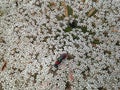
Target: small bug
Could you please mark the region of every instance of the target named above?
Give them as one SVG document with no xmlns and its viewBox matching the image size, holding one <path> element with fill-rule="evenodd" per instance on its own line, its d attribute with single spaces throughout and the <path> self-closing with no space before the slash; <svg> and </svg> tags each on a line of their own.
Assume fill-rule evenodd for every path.
<svg viewBox="0 0 120 90">
<path fill-rule="evenodd" d="M 57 59 L 57 60 L 54 65 L 55 68 L 58 68 L 58 66 L 62 61 L 63 59 L 67 58 L 68 54 L 69 53 L 64 53 L 60 55 Z"/>
</svg>

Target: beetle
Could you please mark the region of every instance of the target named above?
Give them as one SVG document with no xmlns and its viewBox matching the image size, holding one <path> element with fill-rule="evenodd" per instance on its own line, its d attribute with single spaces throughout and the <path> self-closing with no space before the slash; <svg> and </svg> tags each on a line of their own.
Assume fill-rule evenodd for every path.
<svg viewBox="0 0 120 90">
<path fill-rule="evenodd" d="M 68 53 L 64 53 L 60 55 L 57 59 L 54 65 L 55 68 L 58 68 L 58 66 L 66 57 L 67 59 Z"/>
<path fill-rule="evenodd" d="M 54 67 L 50 67 L 49 72 L 54 74 L 55 75 L 58 68 L 58 65 L 65 59 L 69 56 L 68 53 L 69 52 L 65 53 L 64 53 L 59 56 L 55 62 L 53 66 Z"/>
</svg>

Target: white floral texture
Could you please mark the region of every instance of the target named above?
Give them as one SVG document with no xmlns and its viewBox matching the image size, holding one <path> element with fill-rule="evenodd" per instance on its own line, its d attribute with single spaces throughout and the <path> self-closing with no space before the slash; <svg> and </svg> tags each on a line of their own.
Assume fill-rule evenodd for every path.
<svg viewBox="0 0 120 90">
<path fill-rule="evenodd" d="M 120 0 L 84 0 L 67 0 L 32 0 L 0 0 L 0 70 L 0 82 L 2 86 L 3 90 L 119 90 L 120 88 L 120 39 L 119 41 L 120 35 Z M 66 52 L 70 53 L 71 58 L 66 58 L 58 67 L 58 70 L 53 66 L 55 62 L 59 55 Z M 72 15 L 65 14 L 66 7 L 67 5 L 73 10 Z M 78 25 L 74 27 L 70 27 L 69 22 L 72 23 L 75 19 Z M 96 10 L 95 14 L 93 14 L 93 10 Z"/>
</svg>

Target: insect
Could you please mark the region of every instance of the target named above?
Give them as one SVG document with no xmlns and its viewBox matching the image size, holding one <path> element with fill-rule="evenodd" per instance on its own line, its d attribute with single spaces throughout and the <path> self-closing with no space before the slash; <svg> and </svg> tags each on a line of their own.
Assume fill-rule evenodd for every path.
<svg viewBox="0 0 120 90">
<path fill-rule="evenodd" d="M 60 55 L 57 59 L 57 60 L 54 65 L 55 68 L 58 68 L 58 66 L 62 61 L 63 59 L 67 58 L 68 54 L 69 53 L 64 53 Z"/>
</svg>

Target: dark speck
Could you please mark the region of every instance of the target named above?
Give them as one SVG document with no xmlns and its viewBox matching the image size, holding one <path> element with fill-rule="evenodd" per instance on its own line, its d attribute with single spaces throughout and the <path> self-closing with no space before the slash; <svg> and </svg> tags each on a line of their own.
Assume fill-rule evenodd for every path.
<svg viewBox="0 0 120 90">
<path fill-rule="evenodd" d="M 108 90 L 106 88 L 102 87 L 98 87 L 98 90 Z"/>
<path fill-rule="evenodd" d="M 69 26 L 73 28 L 77 27 L 77 21 L 75 20 L 74 19 L 72 23 L 69 23 Z"/>
<path fill-rule="evenodd" d="M 18 7 L 18 2 L 16 0 L 15 5 L 16 3 L 16 7 Z"/>
<path fill-rule="evenodd" d="M 120 46 L 120 42 L 118 40 L 116 43 L 117 46 Z"/>
<path fill-rule="evenodd" d="M 65 90 L 71 90 L 71 85 L 69 81 L 67 81 L 65 87 L 66 85 Z"/>
</svg>

